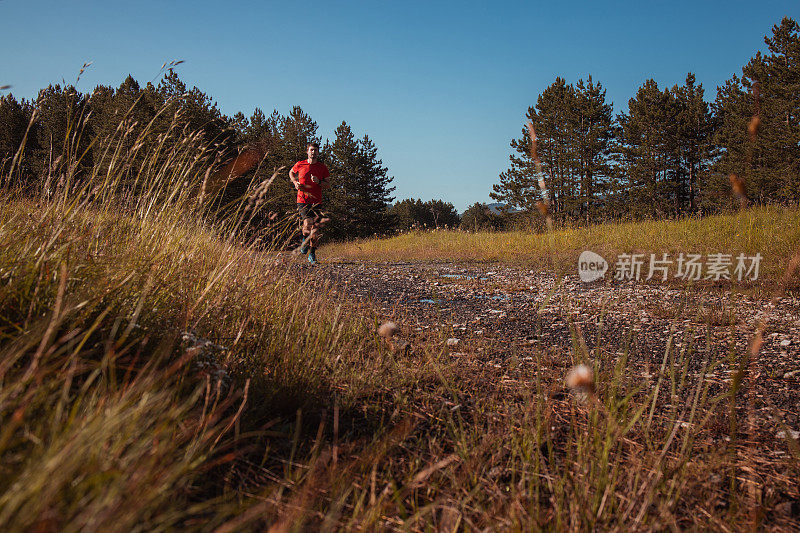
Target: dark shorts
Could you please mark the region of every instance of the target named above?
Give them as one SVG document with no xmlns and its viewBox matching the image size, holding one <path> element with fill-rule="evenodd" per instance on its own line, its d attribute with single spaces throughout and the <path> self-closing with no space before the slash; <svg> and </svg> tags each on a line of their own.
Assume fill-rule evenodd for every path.
<svg viewBox="0 0 800 533">
<path fill-rule="evenodd" d="M 320 203 L 313 204 L 303 203 L 298 203 L 297 205 L 300 218 L 302 220 L 309 218 L 315 218 L 322 215 L 322 204 Z"/>
</svg>

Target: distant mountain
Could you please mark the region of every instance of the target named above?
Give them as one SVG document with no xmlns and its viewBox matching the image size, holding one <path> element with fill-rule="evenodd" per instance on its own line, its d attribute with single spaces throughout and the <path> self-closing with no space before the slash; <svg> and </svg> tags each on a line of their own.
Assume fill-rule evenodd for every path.
<svg viewBox="0 0 800 533">
<path fill-rule="evenodd" d="M 494 203 L 487 204 L 487 206 L 492 213 L 497 214 L 503 214 L 503 208 L 507 208 L 506 204 L 496 202 Z M 518 209 L 509 209 L 508 212 L 513 213 L 522 212 Z"/>
</svg>

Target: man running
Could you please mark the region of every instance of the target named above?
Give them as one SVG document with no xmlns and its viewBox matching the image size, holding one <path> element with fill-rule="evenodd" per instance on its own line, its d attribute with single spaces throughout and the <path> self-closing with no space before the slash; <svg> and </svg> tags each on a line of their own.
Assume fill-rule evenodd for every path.
<svg viewBox="0 0 800 533">
<path fill-rule="evenodd" d="M 308 253 L 308 261 L 312 264 L 316 263 L 315 249 L 319 236 L 319 228 L 315 225 L 321 216 L 322 189 L 327 189 L 330 185 L 328 181 L 329 171 L 325 164 L 318 161 L 319 145 L 315 142 L 309 142 L 307 146 L 307 159 L 298 161 L 289 172 L 289 177 L 298 192 L 297 197 L 298 212 L 302 223 L 302 231 L 304 239 L 300 252 L 304 254 Z"/>
</svg>

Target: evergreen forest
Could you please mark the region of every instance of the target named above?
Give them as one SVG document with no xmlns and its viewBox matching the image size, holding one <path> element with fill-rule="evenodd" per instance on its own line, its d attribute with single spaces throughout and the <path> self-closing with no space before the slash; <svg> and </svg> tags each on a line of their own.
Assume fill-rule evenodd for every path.
<svg viewBox="0 0 800 533">
<path fill-rule="evenodd" d="M 274 110 L 269 116 L 257 107 L 249 118 L 240 112 L 231 117 L 224 115 L 212 98 L 196 87 L 189 89 L 173 68 L 168 68 L 157 85 L 150 83 L 143 87 L 129 75 L 118 88 L 98 86 L 89 94 L 83 94 L 72 85 L 52 85 L 40 91 L 35 101 L 17 100 L 11 93 L 0 98 L 0 167 L 5 185 L 18 190 L 37 190 L 43 182 L 55 188 L 63 184 L 64 176 L 116 175 L 130 195 L 144 194 L 137 184 L 137 170 L 144 164 L 163 164 L 167 161 L 150 161 L 160 146 L 191 138 L 204 148 L 196 156 L 230 174 L 216 197 L 220 211 L 233 206 L 258 183 L 269 183 L 269 190 L 259 191 L 258 212 L 248 220 L 256 227 L 267 225 L 278 216 L 295 213 L 296 193 L 288 178 L 288 171 L 295 162 L 305 158 L 307 142 L 318 142 L 321 146 L 321 159 L 330 168 L 332 188 L 326 192 L 326 209 L 339 223 L 332 225 L 327 235 L 334 238 L 355 238 L 387 233 L 395 226 L 390 214 L 392 178 L 378 156 L 378 148 L 368 135 L 357 137 L 345 121 L 335 129 L 335 139 L 323 141 L 318 134 L 318 125 L 301 107 L 295 106 L 285 116 Z M 109 167 L 119 161 L 118 152 L 127 154 L 125 167 L 111 172 Z M 75 168 L 63 168 L 66 160 Z"/>
<path fill-rule="evenodd" d="M 744 203 L 790 205 L 800 202 L 800 35 L 797 21 L 785 17 L 765 40 L 769 53 L 758 53 L 743 67 L 741 76 L 733 76 L 717 89 L 715 101 L 707 102 L 703 85 L 697 83 L 693 73 L 688 73 L 683 84 L 661 88 L 653 78 L 646 81 L 629 101 L 626 109 L 615 115 L 602 84 L 591 76 L 571 84 L 559 76 L 527 110 L 526 117 L 535 128 L 541 173 L 537 170 L 527 126 L 520 137 L 511 141 L 510 167 L 502 173 L 490 196 L 510 207 L 535 215 L 537 202 L 548 201 L 554 218 L 563 222 L 588 224 L 613 219 L 669 218 L 723 212 Z M 539 179 L 544 177 L 545 189 L 540 188 Z"/>
</svg>

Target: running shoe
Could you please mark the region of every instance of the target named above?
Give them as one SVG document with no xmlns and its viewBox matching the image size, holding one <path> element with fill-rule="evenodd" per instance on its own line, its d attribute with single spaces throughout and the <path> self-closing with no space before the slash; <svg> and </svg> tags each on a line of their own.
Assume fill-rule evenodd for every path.
<svg viewBox="0 0 800 533">
<path fill-rule="evenodd" d="M 308 262 L 311 264 L 315 264 L 317 263 L 314 250 L 311 250 L 308 255 Z"/>
</svg>

